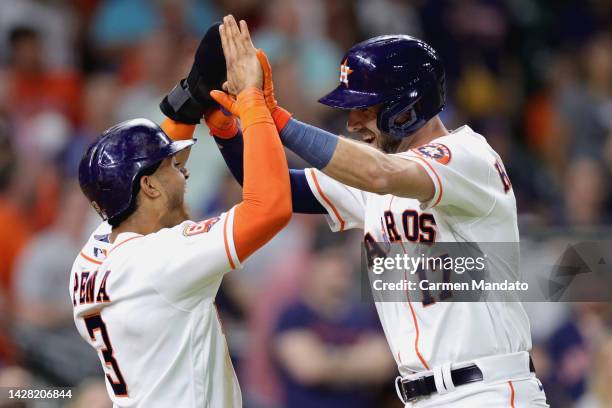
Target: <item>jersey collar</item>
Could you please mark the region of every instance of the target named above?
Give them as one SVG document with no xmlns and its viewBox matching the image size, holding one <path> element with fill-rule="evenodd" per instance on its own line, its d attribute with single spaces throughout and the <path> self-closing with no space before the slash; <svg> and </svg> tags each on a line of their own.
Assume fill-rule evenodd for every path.
<svg viewBox="0 0 612 408">
<path fill-rule="evenodd" d="M 126 232 L 118 234 L 113 244 L 108 253 L 110 256 L 110 253 L 120 246 L 127 242 L 137 238 L 143 237 L 143 235 L 141 234 L 136 233 L 132 232 Z"/>
</svg>

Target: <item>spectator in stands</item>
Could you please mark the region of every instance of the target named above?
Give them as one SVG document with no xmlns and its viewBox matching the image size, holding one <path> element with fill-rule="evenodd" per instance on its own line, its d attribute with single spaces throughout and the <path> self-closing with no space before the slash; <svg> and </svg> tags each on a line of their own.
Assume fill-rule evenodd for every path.
<svg viewBox="0 0 612 408">
<path fill-rule="evenodd" d="M 559 98 L 559 111 L 569 127 L 569 134 L 571 139 L 569 154 L 571 159 L 585 157 L 602 160 L 603 147 L 612 128 L 611 112 L 612 100 L 612 34 L 603 32 L 590 38 L 580 54 L 578 80 L 561 94 Z"/>
<path fill-rule="evenodd" d="M 604 168 L 600 162 L 592 158 L 584 156 L 574 160 L 568 165 L 565 183 L 565 222 L 574 227 L 593 227 L 610 221 L 610 214 L 607 214 L 604 207 L 606 198 L 609 193 L 609 184 L 605 182 L 607 177 Z"/>
<path fill-rule="evenodd" d="M 80 76 L 75 72 L 67 69 L 61 70 L 51 70 L 46 66 L 41 38 L 39 33 L 35 28 L 24 26 L 18 26 L 11 31 L 9 37 L 9 54 L 8 77 L 10 83 L 9 96 L 9 106 L 13 114 L 22 119 L 30 118 L 44 111 L 53 111 L 63 114 L 74 124 L 78 123 L 80 116 Z"/>
<path fill-rule="evenodd" d="M 187 71 L 183 64 L 187 61 L 191 62 L 193 53 L 186 60 L 184 45 L 176 42 L 182 39 L 176 37 L 171 31 L 160 30 L 153 33 L 141 41 L 136 49 L 131 52 L 124 62 L 133 64 L 138 74 L 127 88 L 117 107 L 115 120 L 123 121 L 137 117 L 145 117 L 161 121 L 163 115 L 159 109 L 159 102 L 165 93 L 174 86 L 177 78 L 181 78 Z M 127 62 L 128 58 L 132 60 Z"/>
<path fill-rule="evenodd" d="M 30 386 L 32 382 L 31 374 L 25 370 L 17 366 L 9 366 L 5 367 L 0 367 L 0 389 L 6 389 L 7 387 L 18 388 L 22 388 Z"/>
<path fill-rule="evenodd" d="M 295 408 L 304 407 L 350 407 L 371 407 L 376 393 L 372 391 L 376 385 L 389 381 L 394 371 L 394 363 L 376 317 L 372 310 L 364 304 L 351 300 L 351 293 L 354 269 L 342 246 L 328 244 L 317 249 L 312 267 L 305 277 L 305 283 L 300 298 L 285 308 L 281 313 L 276 326 L 271 348 L 279 367 L 284 394 L 284 406 Z"/>
<path fill-rule="evenodd" d="M 116 114 L 121 94 L 117 77 L 113 73 L 98 72 L 87 77 L 84 90 L 83 107 L 83 119 L 82 124 L 77 130 L 61 154 L 61 163 L 64 177 L 76 177 L 79 163 L 83 154 L 92 141 L 100 135 L 103 131 L 116 123 Z"/>
<path fill-rule="evenodd" d="M 597 352 L 593 361 L 590 378 L 590 391 L 582 397 L 575 408 L 603 408 L 612 406 L 612 389 L 609 384 L 612 384 L 612 336 L 608 336 L 602 343 Z"/>
<path fill-rule="evenodd" d="M 589 356 L 596 350 L 599 344 L 607 338 L 612 314 L 612 308 L 609 303 L 575 303 L 574 311 L 568 318 L 552 335 L 547 345 L 553 364 L 551 371 L 553 375 L 548 387 L 552 392 L 547 394 L 551 407 L 564 406 L 572 404 L 586 392 L 587 378 L 592 369 L 592 362 Z"/>
<path fill-rule="evenodd" d="M 11 132 L 7 121 L 0 118 L 0 243 L 0 361 L 10 361 L 14 358 L 9 339 L 5 337 L 6 329 L 12 321 L 13 309 L 13 293 L 14 267 L 16 259 L 29 238 L 30 234 L 30 228 L 28 220 L 21 210 L 20 204 L 16 199 L 14 178 L 17 165 L 17 158 L 10 135 Z"/>
<path fill-rule="evenodd" d="M 80 49 L 76 46 L 79 23 L 78 17 L 75 13 L 76 7 L 85 7 L 87 3 L 92 3 L 96 1 L 81 1 L 77 2 L 63 1 L 16 0 L 0 1 L 0 61 L 5 61 L 8 57 L 7 53 L 9 49 L 8 44 L 10 31 L 17 26 L 35 27 L 40 34 L 44 48 L 45 63 L 50 67 L 55 68 L 73 67 L 78 62 Z"/>
<path fill-rule="evenodd" d="M 265 24 L 253 33 L 253 43 L 264 50 L 273 65 L 276 96 L 284 106 L 302 120 L 317 123 L 320 119 L 320 113 L 327 111 L 323 106 L 314 102 L 336 83 L 338 69 L 343 52 L 338 46 L 325 35 L 326 24 L 324 20 L 328 17 L 324 13 L 316 15 L 319 2 L 301 2 L 294 0 L 273 0 L 265 3 L 264 14 Z M 317 23 L 321 25 L 318 30 L 312 25 Z"/>
<path fill-rule="evenodd" d="M 69 274 L 74 254 L 79 252 L 83 236 L 83 231 L 90 208 L 88 203 L 82 194 L 76 181 L 68 180 L 64 185 L 59 214 L 55 224 L 36 235 L 24 249 L 16 266 L 16 280 L 15 284 L 16 304 L 15 341 L 22 350 L 26 365 L 41 372 L 46 379 L 59 385 L 74 385 L 87 376 L 95 376 L 100 374 L 99 362 L 94 350 L 84 343 L 75 329 L 72 314 L 72 306 L 67 291 L 69 280 Z"/>
<path fill-rule="evenodd" d="M 203 35 L 209 25 L 220 17 L 220 13 L 217 11 L 215 2 L 208 1 L 188 0 L 159 1 L 137 0 L 126 1 L 120 0 L 107 0 L 99 3 L 94 15 L 90 34 L 97 46 L 109 49 L 117 49 L 131 46 L 140 41 L 147 38 L 151 33 L 164 27 L 187 29 L 191 31 L 196 35 Z"/>
</svg>

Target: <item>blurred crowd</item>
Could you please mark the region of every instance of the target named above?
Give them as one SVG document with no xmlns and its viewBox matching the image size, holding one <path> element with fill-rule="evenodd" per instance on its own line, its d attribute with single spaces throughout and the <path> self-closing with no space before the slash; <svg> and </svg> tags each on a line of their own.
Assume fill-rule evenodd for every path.
<svg viewBox="0 0 612 408">
<path fill-rule="evenodd" d="M 301 120 L 344 134 L 345 115 L 316 103 L 316 99 L 336 86 L 342 54 L 355 43 L 379 34 L 406 33 L 426 40 L 442 55 L 447 71 L 447 105 L 441 117 L 449 129 L 467 124 L 486 137 L 503 158 L 517 198 L 522 236 L 545 230 L 560 234 L 598 230 L 612 221 L 612 3 L 608 0 L 103 0 L 0 0 L 0 386 L 75 386 L 73 398 L 62 407 L 109 407 L 98 357 L 74 329 L 68 285 L 70 267 L 83 242 L 99 221 L 79 191 L 76 169 L 84 149 L 101 131 L 122 120 L 143 116 L 161 123 L 158 101 L 188 72 L 198 40 L 212 22 L 229 12 L 248 21 L 256 47 L 263 48 L 272 62 L 278 102 Z M 288 227 L 240 270 L 227 275 L 217 300 L 247 407 L 401 407 L 393 389 L 394 365 L 372 306 L 359 300 L 359 233 L 330 234 L 322 216 L 296 216 Z M 612 407 L 612 348 L 610 303 L 578 304 L 527 304 L 534 336 L 533 358 L 552 407 Z M 241 190 L 228 173 L 204 125 L 200 125 L 191 158 L 188 198 L 195 219 L 220 212 L 240 200 Z M 336 372 L 329 372 L 327 355 L 342 355 L 347 364 Z M 305 165 L 290 154 L 293 167 Z M 19 406 L 0 400 L 0 407 Z"/>
</svg>

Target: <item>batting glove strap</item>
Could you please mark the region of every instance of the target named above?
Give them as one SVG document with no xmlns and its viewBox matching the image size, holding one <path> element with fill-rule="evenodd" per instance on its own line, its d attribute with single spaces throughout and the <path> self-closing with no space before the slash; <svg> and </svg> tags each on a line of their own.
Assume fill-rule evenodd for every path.
<svg viewBox="0 0 612 408">
<path fill-rule="evenodd" d="M 193 95 L 187 79 L 183 79 L 180 83 L 176 85 L 162 101 L 160 104 L 161 111 L 168 117 L 178 122 L 186 124 L 199 124 L 202 117 L 206 111 L 212 107 L 219 106 L 210 98 L 200 101 L 196 100 Z"/>
</svg>

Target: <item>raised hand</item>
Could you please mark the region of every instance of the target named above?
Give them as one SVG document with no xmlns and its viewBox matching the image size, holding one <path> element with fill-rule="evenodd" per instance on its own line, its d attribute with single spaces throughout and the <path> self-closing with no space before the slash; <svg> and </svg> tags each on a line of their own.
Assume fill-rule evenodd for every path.
<svg viewBox="0 0 612 408">
<path fill-rule="evenodd" d="M 227 67 L 227 82 L 224 86 L 229 93 L 236 95 L 249 86 L 254 86 L 261 89 L 263 82 L 263 72 L 255 48 L 252 43 L 249 31 L 246 22 L 241 19 L 240 28 L 231 14 L 223 18 L 223 23 L 219 28 L 223 50 Z"/>
</svg>

